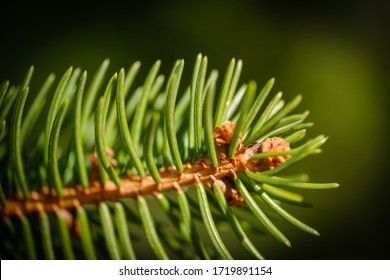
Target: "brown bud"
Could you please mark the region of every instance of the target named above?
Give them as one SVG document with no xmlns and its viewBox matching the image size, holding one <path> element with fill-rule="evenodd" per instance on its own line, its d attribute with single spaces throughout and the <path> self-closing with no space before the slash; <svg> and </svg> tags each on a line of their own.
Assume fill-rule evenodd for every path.
<svg viewBox="0 0 390 280">
<path fill-rule="evenodd" d="M 238 191 L 232 178 L 227 176 L 219 180 L 214 181 L 221 189 L 224 193 L 225 197 L 227 201 L 230 206 L 236 205 L 240 205 L 244 204 L 244 200 L 240 193 Z"/>
<path fill-rule="evenodd" d="M 274 152 L 285 151 L 289 151 L 290 149 L 289 142 L 282 138 L 278 137 L 271 137 L 273 138 L 268 138 L 261 143 L 260 148 L 262 153 Z M 291 156 L 290 155 L 286 155 L 282 156 L 266 157 L 266 164 L 268 165 L 269 169 L 272 169 L 277 166 L 285 162 Z"/>
<path fill-rule="evenodd" d="M 236 128 L 236 123 L 226 120 L 222 125 L 221 127 L 216 127 L 214 130 L 213 136 L 217 144 L 229 144 L 234 132 L 235 126 Z"/>
</svg>

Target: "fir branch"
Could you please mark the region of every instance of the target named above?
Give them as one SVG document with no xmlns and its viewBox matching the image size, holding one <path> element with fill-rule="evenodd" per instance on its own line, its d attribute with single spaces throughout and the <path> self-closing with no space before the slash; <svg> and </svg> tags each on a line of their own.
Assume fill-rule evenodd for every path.
<svg viewBox="0 0 390 280">
<path fill-rule="evenodd" d="M 314 124 L 305 121 L 309 112 L 292 114 L 303 98 L 299 95 L 286 104 L 278 92 L 261 112 L 276 80 L 270 79 L 257 95 L 257 83 L 253 81 L 239 86 L 243 63 L 232 58 L 225 73 L 221 88 L 217 89 L 218 70 L 208 71 L 208 58 L 200 53 L 196 58 L 190 84 L 182 88 L 183 60 L 176 60 L 168 79 L 159 72 L 161 61 L 155 61 L 142 85 L 133 86 L 141 64 L 137 62 L 133 63 L 126 74 L 123 68 L 108 81 L 103 93 L 99 96 L 109 65 L 109 59 L 104 61 L 87 87 L 87 73 L 79 68 L 70 67 L 59 81 L 50 104 L 44 101 L 54 83 L 54 74 L 49 75 L 33 102 L 26 102 L 34 67 L 30 67 L 21 85 L 11 87 L 8 80 L 0 85 L 0 165 L 8 167 L 0 169 L 1 224 L 7 226 L 0 232 L 5 258 L 87 258 L 135 259 L 139 255 L 134 244 L 139 239 L 130 234 L 132 225 L 145 233 L 145 240 L 158 259 L 179 258 L 232 258 L 233 254 L 224 243 L 219 224 L 222 220 L 228 222 L 245 250 L 255 258 L 264 258 L 245 230 L 256 231 L 258 226 L 254 221 L 240 220 L 234 205 L 246 209 L 281 243 L 291 247 L 290 242 L 275 225 L 259 200 L 268 205 L 269 209 L 300 229 L 314 235 L 320 235 L 317 231 L 288 213 L 279 202 L 306 207 L 311 205 L 301 195 L 285 188 L 318 190 L 337 188 L 338 183 L 310 183 L 306 176 L 284 177 L 283 171 L 309 155 L 318 154 L 327 137 L 321 135 L 298 145 L 306 137 L 306 131 Z M 146 196 L 154 196 L 173 225 L 168 230 L 153 213 L 155 209 L 150 206 Z M 14 223 L 21 227 L 23 247 L 18 245 Z M 45 105 L 50 105 L 44 124 L 37 121 Z M 200 239 L 199 225 L 205 229 L 212 243 Z M 197 192 L 197 198 L 190 197 L 185 190 L 193 186 Z M 29 152 L 22 148 L 32 140 Z M 38 218 L 39 226 L 30 226 Z M 98 246 L 104 238 L 106 247 Z M 24 106 L 27 112 L 23 119 Z"/>
</svg>

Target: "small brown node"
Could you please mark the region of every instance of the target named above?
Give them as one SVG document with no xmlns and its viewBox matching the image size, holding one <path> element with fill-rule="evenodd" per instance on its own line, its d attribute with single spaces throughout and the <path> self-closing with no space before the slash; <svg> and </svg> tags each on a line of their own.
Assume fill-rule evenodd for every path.
<svg viewBox="0 0 390 280">
<path fill-rule="evenodd" d="M 236 123 L 228 120 L 226 120 L 222 125 L 221 127 L 217 127 L 214 129 L 213 136 L 217 144 L 229 144 L 234 132 L 235 126 L 236 128 Z"/>
<path fill-rule="evenodd" d="M 289 142 L 284 139 L 280 137 L 271 137 L 273 138 L 268 138 L 263 141 L 260 146 L 260 149 L 262 153 L 274 152 L 289 151 L 290 147 Z M 289 157 L 290 159 L 290 155 L 285 155 L 283 156 L 279 156 L 267 157 L 266 160 L 266 164 L 268 165 L 268 169 L 272 169 L 277 166 L 283 164 Z"/>
<path fill-rule="evenodd" d="M 68 210 L 64 208 L 59 208 L 55 211 L 57 215 L 63 218 L 64 218 L 65 221 L 68 229 L 71 229 L 73 227 L 74 223 L 74 218 L 71 212 Z"/>
<path fill-rule="evenodd" d="M 232 178 L 228 176 L 218 179 L 214 181 L 221 189 L 224 193 L 226 199 L 230 207 L 231 206 L 238 205 L 242 205 L 245 203 L 243 198 L 237 189 L 234 182 Z"/>
<path fill-rule="evenodd" d="M 119 166 L 119 164 L 115 158 L 115 154 L 114 150 L 110 148 L 106 148 L 106 153 L 113 167 L 115 167 Z M 90 153 L 88 157 L 92 164 L 92 165 L 97 166 L 98 166 L 98 156 L 96 152 Z"/>
<path fill-rule="evenodd" d="M 235 128 L 236 128 L 236 123 L 228 120 L 225 120 L 221 127 L 216 127 L 214 130 L 213 134 L 218 160 L 219 165 L 222 165 L 231 161 L 232 160 L 228 155 L 228 151 L 230 142 L 233 136 Z M 242 149 L 242 136 L 240 132 L 238 143 L 238 149 Z"/>
<path fill-rule="evenodd" d="M 38 201 L 40 198 L 39 193 L 35 191 L 32 191 L 30 194 L 31 201 L 32 200 Z"/>
</svg>

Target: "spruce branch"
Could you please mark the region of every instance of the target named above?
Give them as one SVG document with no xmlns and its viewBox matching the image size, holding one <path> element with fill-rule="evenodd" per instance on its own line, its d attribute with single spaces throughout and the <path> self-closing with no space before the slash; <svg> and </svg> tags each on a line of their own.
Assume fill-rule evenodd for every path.
<svg viewBox="0 0 390 280">
<path fill-rule="evenodd" d="M 300 144 L 313 124 L 305 121 L 309 112 L 292 114 L 302 100 L 301 94 L 286 103 L 279 92 L 264 106 L 275 82 L 274 78 L 270 79 L 259 92 L 255 80 L 239 86 L 243 64 L 241 60 L 231 60 L 225 73 L 221 87 L 217 89 L 218 70 L 208 68 L 208 58 L 199 53 L 194 64 L 191 83 L 183 88 L 184 60 L 176 60 L 167 79 L 159 72 L 161 60 L 154 62 L 142 85 L 135 85 L 135 78 L 141 66 L 140 62 L 133 63 L 127 72 L 122 68 L 106 82 L 105 78 L 109 67 L 109 60 L 105 60 L 89 83 L 86 70 L 70 67 L 60 79 L 50 101 L 45 101 L 54 83 L 54 74 L 50 74 L 37 94 L 29 92 L 34 67 L 30 68 L 21 84 L 13 87 L 8 80 L 0 85 L 0 149 L 1 257 L 6 258 L 60 258 L 64 259 L 85 258 L 135 259 L 144 253 L 136 250 L 140 238 L 158 259 L 180 258 L 203 259 L 217 258 L 228 259 L 234 258 L 237 252 L 232 251 L 219 226 L 222 221 L 227 222 L 245 250 L 254 258 L 264 259 L 248 232 L 258 231 L 257 220 L 265 230 L 286 246 L 291 246 L 290 240 L 276 227 L 267 211 L 273 211 L 302 231 L 318 236 L 318 231 L 289 214 L 283 207 L 283 203 L 306 207 L 311 206 L 301 194 L 291 191 L 301 189 L 320 190 L 336 188 L 338 183 L 311 183 L 306 175 L 284 176 L 283 171 L 309 155 L 318 154 L 327 137 L 321 135 Z M 153 198 L 171 222 L 169 227 L 155 215 L 157 208 L 150 203 Z M 251 221 L 241 220 L 237 207 L 247 209 L 255 219 Z M 37 121 L 44 106 L 50 106 L 44 124 Z M 145 234 L 144 239 L 133 235 L 134 227 Z M 200 227 L 204 228 L 210 242 L 200 235 Z M 23 234 L 19 243 L 15 228 L 20 228 Z M 31 102 L 26 102 L 28 96 L 33 96 Z M 260 201 L 269 206 L 266 211 Z M 36 220 L 40 226 L 33 226 Z"/>
</svg>

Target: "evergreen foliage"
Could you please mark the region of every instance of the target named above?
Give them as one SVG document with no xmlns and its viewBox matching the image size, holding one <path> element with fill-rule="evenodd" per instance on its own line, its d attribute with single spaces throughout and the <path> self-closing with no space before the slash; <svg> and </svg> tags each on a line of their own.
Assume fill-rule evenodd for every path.
<svg viewBox="0 0 390 280">
<path fill-rule="evenodd" d="M 269 215 L 270 209 L 291 224 L 312 235 L 320 235 L 317 231 L 291 215 L 283 207 L 284 203 L 305 207 L 309 205 L 294 189 L 324 190 L 338 187 L 337 183 L 308 183 L 307 176 L 283 177 L 284 170 L 309 155 L 318 154 L 327 137 L 322 135 L 305 141 L 306 131 L 313 123 L 306 122 L 307 112 L 291 114 L 303 99 L 300 95 L 285 104 L 279 92 L 265 104 L 275 82 L 272 78 L 259 91 L 255 80 L 239 86 L 243 61 L 231 60 L 218 90 L 218 70 L 208 70 L 208 58 L 200 53 L 196 58 L 190 85 L 183 85 L 184 60 L 176 60 L 168 77 L 159 74 L 160 60 L 152 66 L 143 83 L 136 85 L 140 62 L 134 62 L 126 73 L 123 68 L 107 79 L 109 60 L 105 60 L 92 78 L 80 69 L 71 67 L 62 75 L 55 89 L 55 76 L 51 73 L 36 94 L 29 91 L 34 70 L 32 66 L 20 85 L 12 85 L 7 81 L 0 86 L 0 145 L 1 259 L 134 259 L 150 256 L 143 251 L 148 250 L 158 259 L 233 259 L 237 253 L 229 250 L 221 225 L 227 223 L 245 250 L 255 259 L 264 259 L 262 254 L 251 239 L 261 229 L 273 236 L 284 245 L 291 246 L 289 240 L 275 225 Z M 246 219 L 243 213 L 252 215 L 253 219 Z"/>
</svg>

